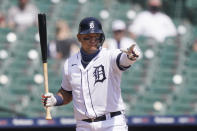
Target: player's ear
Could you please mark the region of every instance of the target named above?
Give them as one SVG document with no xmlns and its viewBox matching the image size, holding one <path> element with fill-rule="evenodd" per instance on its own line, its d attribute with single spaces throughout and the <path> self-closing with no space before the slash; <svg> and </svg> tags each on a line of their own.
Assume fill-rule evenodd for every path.
<svg viewBox="0 0 197 131">
<path fill-rule="evenodd" d="M 81 39 L 80 34 L 77 34 L 78 41 L 82 42 L 81 41 Z"/>
</svg>

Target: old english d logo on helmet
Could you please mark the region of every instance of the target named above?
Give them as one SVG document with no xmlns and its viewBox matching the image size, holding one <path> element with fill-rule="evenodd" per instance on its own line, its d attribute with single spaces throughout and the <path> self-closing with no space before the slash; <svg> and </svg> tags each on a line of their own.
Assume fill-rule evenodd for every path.
<svg viewBox="0 0 197 131">
<path fill-rule="evenodd" d="M 93 17 L 87 17 L 83 19 L 82 19 L 79 25 L 78 35 L 79 34 L 87 34 L 96 33 L 101 34 L 100 41 L 101 46 L 100 44 L 101 47 L 105 39 L 105 37 L 104 33 L 102 29 L 102 26 L 99 20 Z"/>
<path fill-rule="evenodd" d="M 90 26 L 91 29 L 94 29 L 94 22 L 91 22 L 89 26 Z"/>
</svg>

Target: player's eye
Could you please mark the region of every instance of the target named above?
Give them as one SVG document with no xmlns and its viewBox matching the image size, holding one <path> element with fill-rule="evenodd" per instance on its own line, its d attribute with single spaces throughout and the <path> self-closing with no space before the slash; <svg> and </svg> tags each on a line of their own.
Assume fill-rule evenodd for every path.
<svg viewBox="0 0 197 131">
<path fill-rule="evenodd" d="M 100 37 L 84 37 L 83 40 L 88 41 L 92 39 L 94 39 L 96 41 L 100 40 Z"/>
<path fill-rule="evenodd" d="M 83 40 L 90 40 L 90 37 L 84 37 Z"/>
</svg>

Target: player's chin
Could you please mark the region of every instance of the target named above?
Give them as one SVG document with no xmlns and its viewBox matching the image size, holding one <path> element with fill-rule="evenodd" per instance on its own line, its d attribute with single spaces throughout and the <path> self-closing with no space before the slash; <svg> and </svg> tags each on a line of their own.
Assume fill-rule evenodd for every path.
<svg viewBox="0 0 197 131">
<path fill-rule="evenodd" d="M 93 49 L 97 49 L 97 44 L 88 44 L 89 48 Z"/>
<path fill-rule="evenodd" d="M 89 51 L 89 52 L 93 53 L 97 51 L 98 50 L 97 46 L 92 46 L 88 49 Z"/>
</svg>

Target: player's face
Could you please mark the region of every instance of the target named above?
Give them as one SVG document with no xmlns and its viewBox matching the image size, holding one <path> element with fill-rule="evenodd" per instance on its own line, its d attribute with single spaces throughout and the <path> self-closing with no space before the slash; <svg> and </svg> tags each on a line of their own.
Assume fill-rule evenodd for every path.
<svg viewBox="0 0 197 131">
<path fill-rule="evenodd" d="M 100 34 L 82 34 L 84 35 L 81 34 L 77 36 L 79 37 L 78 38 L 82 45 L 82 47 L 84 50 L 85 51 L 88 53 L 93 53 L 98 50 L 98 46 L 97 48 L 100 38 Z"/>
</svg>

